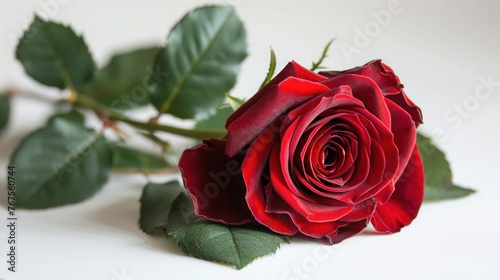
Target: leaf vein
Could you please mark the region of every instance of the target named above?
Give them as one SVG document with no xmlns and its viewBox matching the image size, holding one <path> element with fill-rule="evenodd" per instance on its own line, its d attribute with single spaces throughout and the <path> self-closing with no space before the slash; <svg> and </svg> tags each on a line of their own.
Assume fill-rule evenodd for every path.
<svg viewBox="0 0 500 280">
<path fill-rule="evenodd" d="M 214 36 L 204 48 L 198 57 L 191 66 L 188 71 L 184 74 L 179 82 L 172 90 L 169 94 L 167 99 L 161 108 L 159 113 L 163 114 L 167 112 L 170 108 L 187 81 L 192 74 L 208 53 L 212 48 L 215 42 L 224 28 L 226 23 L 230 18 L 233 14 L 229 12 L 226 12 L 226 16 L 219 26 Z"/>
</svg>

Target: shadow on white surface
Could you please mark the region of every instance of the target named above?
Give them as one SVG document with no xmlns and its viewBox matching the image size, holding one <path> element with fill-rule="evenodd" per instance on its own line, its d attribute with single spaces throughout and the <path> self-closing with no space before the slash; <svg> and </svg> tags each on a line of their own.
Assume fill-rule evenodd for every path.
<svg viewBox="0 0 500 280">
<path fill-rule="evenodd" d="M 158 234 L 156 235 L 149 235 L 141 231 L 139 227 L 140 204 L 139 201 L 140 194 L 129 192 L 126 194 L 122 195 L 118 198 L 105 204 L 101 207 L 97 207 L 90 209 L 86 209 L 82 216 L 86 220 L 97 228 L 105 230 L 109 234 L 115 234 L 121 238 L 124 236 L 142 240 L 136 245 L 144 247 L 148 250 L 160 251 L 165 253 L 186 256 L 175 243 L 174 241 Z M 105 190 L 105 192 L 118 192 L 117 187 L 110 190 Z"/>
</svg>

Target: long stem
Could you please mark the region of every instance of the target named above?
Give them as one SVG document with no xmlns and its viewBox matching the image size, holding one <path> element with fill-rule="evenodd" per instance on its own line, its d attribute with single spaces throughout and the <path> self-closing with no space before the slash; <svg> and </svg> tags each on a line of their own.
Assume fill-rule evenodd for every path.
<svg viewBox="0 0 500 280">
<path fill-rule="evenodd" d="M 74 93 L 71 93 L 69 100 L 75 104 L 92 109 L 106 116 L 112 120 L 124 122 L 135 127 L 149 131 L 162 131 L 182 136 L 194 138 L 221 138 L 225 136 L 227 132 L 224 130 L 207 130 L 187 129 L 154 123 L 155 122 L 142 122 L 131 119 L 89 98 L 85 96 Z"/>
</svg>

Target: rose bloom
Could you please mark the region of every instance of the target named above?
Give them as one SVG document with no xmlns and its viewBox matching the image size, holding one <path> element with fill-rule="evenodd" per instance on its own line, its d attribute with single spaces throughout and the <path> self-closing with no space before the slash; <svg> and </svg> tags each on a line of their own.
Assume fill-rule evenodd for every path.
<svg viewBox="0 0 500 280">
<path fill-rule="evenodd" d="M 337 243 L 361 231 L 370 223 L 379 232 L 398 232 L 416 217 L 423 199 L 424 178 L 422 162 L 416 144 L 416 128 L 422 121 L 421 111 L 406 95 L 398 78 L 391 69 L 379 60 L 345 71 L 334 71 L 315 73 L 291 61 L 280 73 L 229 117 L 226 124 L 228 132 L 227 139 L 209 139 L 183 153 L 179 163 L 184 183 L 192 199 L 196 214 L 217 222 L 230 225 L 253 223 L 261 224 L 275 232 L 287 235 L 299 233 L 316 238 L 325 238 L 331 243 Z"/>
</svg>

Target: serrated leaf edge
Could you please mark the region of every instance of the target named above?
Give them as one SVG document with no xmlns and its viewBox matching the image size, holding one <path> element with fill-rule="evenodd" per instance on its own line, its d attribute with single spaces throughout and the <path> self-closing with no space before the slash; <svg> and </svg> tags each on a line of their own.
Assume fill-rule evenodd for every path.
<svg viewBox="0 0 500 280">
<path fill-rule="evenodd" d="M 211 39 L 208 44 L 203 50 L 200 55 L 196 58 L 195 62 L 191 65 L 190 69 L 184 74 L 180 80 L 168 95 L 167 100 L 165 100 L 159 111 L 160 114 L 166 114 L 170 108 L 173 104 L 179 93 L 181 92 L 184 85 L 197 67 L 210 50 L 224 28 L 226 23 L 234 14 L 234 9 L 227 7 L 229 8 L 226 14 L 224 19 Z M 194 10 L 189 13 L 172 28 L 172 32 L 178 26 L 192 13 L 198 10 Z"/>
</svg>

